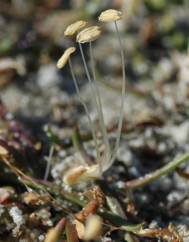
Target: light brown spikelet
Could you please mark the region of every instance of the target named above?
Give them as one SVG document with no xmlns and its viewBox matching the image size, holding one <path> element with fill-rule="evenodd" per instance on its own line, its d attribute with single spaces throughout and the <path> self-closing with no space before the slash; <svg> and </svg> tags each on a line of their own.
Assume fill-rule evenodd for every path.
<svg viewBox="0 0 189 242">
<path fill-rule="evenodd" d="M 72 168 L 65 173 L 67 174 L 65 174 L 63 179 L 64 183 L 71 185 L 76 184 L 80 178 L 83 174 L 84 173 L 86 172 L 86 168 L 82 166 L 80 166 Z"/>
<path fill-rule="evenodd" d="M 86 28 L 82 30 L 82 31 L 77 34 L 77 39 L 76 37 L 77 42 L 81 43 L 85 43 L 93 41 L 97 39 L 98 39 L 98 38 L 101 34 L 101 30 L 99 26 L 92 26 L 87 28 Z"/>
<path fill-rule="evenodd" d="M 85 227 L 83 223 L 76 219 L 75 218 L 74 222 L 76 229 L 79 239 L 83 239 L 85 234 Z"/>
<path fill-rule="evenodd" d="M 53 228 L 48 231 L 46 235 L 45 240 L 44 242 L 57 242 L 61 234 L 64 229 L 66 221 L 65 219 L 61 219 L 57 225 Z"/>
<path fill-rule="evenodd" d="M 61 69 L 62 68 L 66 65 L 69 59 L 71 54 L 75 52 L 76 48 L 74 47 L 69 47 L 69 48 L 65 50 L 65 51 L 58 61 L 57 64 L 57 68 Z"/>
<path fill-rule="evenodd" d="M 67 36 L 72 36 L 74 35 L 82 29 L 87 25 L 87 22 L 82 20 L 78 20 L 80 21 L 77 21 L 69 25 L 64 32 L 64 35 Z"/>
<path fill-rule="evenodd" d="M 100 235 L 102 231 L 102 220 L 100 216 L 96 215 L 93 215 L 89 216 L 86 222 L 85 234 L 84 239 L 86 241 L 97 240 Z"/>
<path fill-rule="evenodd" d="M 99 170 L 98 165 L 93 165 L 91 166 L 82 166 L 74 167 L 67 171 L 63 179 L 64 183 L 70 185 L 74 185 L 78 183 L 82 182 L 99 178 L 100 174 L 99 175 Z"/>
<path fill-rule="evenodd" d="M 1 145 L 0 146 L 0 154 L 1 156 L 5 156 L 9 154 L 7 153 L 9 153 L 7 149 Z"/>
<path fill-rule="evenodd" d="M 100 15 L 98 19 L 100 20 L 98 21 L 105 22 L 110 22 L 120 20 L 122 17 L 122 12 L 119 11 L 114 9 L 109 9 L 104 11 L 100 14 Z"/>
<path fill-rule="evenodd" d="M 51 229 L 50 229 L 47 234 L 45 240 L 45 242 L 55 242 L 59 239 L 60 233 L 60 232 L 56 227 Z"/>
</svg>

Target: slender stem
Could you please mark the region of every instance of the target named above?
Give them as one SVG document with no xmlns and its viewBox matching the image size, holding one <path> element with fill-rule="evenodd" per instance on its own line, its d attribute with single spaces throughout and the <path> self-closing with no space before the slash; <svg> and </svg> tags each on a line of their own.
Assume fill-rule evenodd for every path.
<svg viewBox="0 0 189 242">
<path fill-rule="evenodd" d="M 170 162 L 161 168 L 157 170 L 142 177 L 126 182 L 126 188 L 133 189 L 139 188 L 144 186 L 150 183 L 155 181 L 161 177 L 167 175 L 176 169 L 177 167 L 186 162 L 189 161 L 189 154 L 186 154 L 181 157 Z"/>
<path fill-rule="evenodd" d="M 106 154 L 110 154 L 110 146 L 108 138 L 107 131 L 105 126 L 103 114 L 98 104 L 97 99 L 97 92 L 95 82 L 93 83 L 89 72 L 87 64 L 85 58 L 82 46 L 79 42 L 79 46 L 83 62 L 87 77 L 89 82 L 91 86 L 91 89 L 93 93 L 92 97 L 94 102 L 96 106 L 97 112 L 99 116 L 99 120 L 101 129 L 104 142 L 106 148 L 105 150 Z M 103 165 L 103 168 L 105 171 L 104 167 Z"/>
<path fill-rule="evenodd" d="M 75 74 L 73 70 L 73 67 L 72 62 L 70 57 L 69 60 L 69 64 L 70 70 L 72 77 L 72 78 L 74 82 L 75 88 L 80 101 L 83 106 L 84 109 L 87 116 L 90 127 L 92 133 L 93 139 L 95 143 L 95 147 L 97 154 L 98 159 L 100 156 L 100 152 L 98 146 L 97 137 L 95 131 L 95 127 L 93 122 L 90 116 L 89 111 L 87 106 L 83 100 L 83 99 L 80 92 L 77 80 Z"/>
<path fill-rule="evenodd" d="M 122 89 L 121 104 L 119 117 L 118 126 L 117 137 L 115 147 L 113 154 L 113 156 L 109 165 L 110 166 L 111 166 L 116 156 L 120 141 L 121 135 L 122 126 L 124 113 L 124 101 L 126 90 L 126 79 L 125 64 L 124 49 L 122 43 L 121 38 L 117 24 L 116 20 L 115 23 L 115 27 L 118 38 L 119 43 L 120 47 L 121 60 L 122 64 Z"/>
<path fill-rule="evenodd" d="M 96 79 L 96 71 L 95 62 L 93 48 L 91 40 L 89 43 L 90 51 L 91 64 L 91 68 L 93 76 L 93 80 L 97 82 Z M 101 100 L 100 97 L 100 95 L 98 96 L 99 100 Z M 99 91 L 98 87 L 97 85 L 97 88 Z M 98 93 L 97 96 L 99 93 L 98 91 Z"/>
<path fill-rule="evenodd" d="M 94 85 L 96 90 L 97 98 L 97 100 L 99 107 L 100 114 L 98 115 L 102 117 L 102 125 L 101 123 L 103 137 L 105 144 L 107 148 L 107 150 L 105 150 L 105 157 L 106 155 L 105 161 L 109 160 L 111 155 L 110 152 L 110 148 L 108 138 L 108 134 L 105 125 L 103 113 L 102 107 L 102 103 L 101 100 L 100 93 L 97 81 L 95 69 L 95 62 L 93 48 L 91 40 L 89 43 L 90 49 L 91 67 L 92 72 L 93 76 L 93 78 L 95 85 Z M 105 168 L 104 168 L 103 164 L 104 158 L 101 163 L 100 159 L 98 162 L 99 162 L 100 171 L 103 171 L 107 169 Z"/>
<path fill-rule="evenodd" d="M 44 180 L 47 180 L 49 175 L 51 165 L 52 161 L 52 157 L 54 152 L 54 145 L 51 145 L 48 158 L 47 160 L 47 164 L 44 177 Z"/>
</svg>

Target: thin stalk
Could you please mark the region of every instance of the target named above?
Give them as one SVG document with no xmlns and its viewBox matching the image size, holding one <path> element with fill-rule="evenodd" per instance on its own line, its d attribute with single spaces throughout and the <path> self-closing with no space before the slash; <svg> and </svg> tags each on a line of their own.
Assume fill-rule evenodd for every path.
<svg viewBox="0 0 189 242">
<path fill-rule="evenodd" d="M 54 145 L 51 145 L 48 158 L 47 159 L 47 164 L 44 177 L 44 180 L 47 180 L 49 175 L 50 169 L 52 162 L 52 158 L 54 151 Z"/>
<path fill-rule="evenodd" d="M 110 158 L 110 150 L 108 138 L 108 134 L 105 125 L 104 118 L 103 114 L 102 105 L 100 94 L 100 93 L 97 81 L 95 69 L 95 62 L 93 48 L 91 40 L 89 43 L 90 50 L 91 68 L 93 76 L 93 78 L 95 85 L 94 84 L 96 91 L 97 97 L 97 101 L 99 105 L 100 116 L 102 117 L 102 122 L 103 124 L 101 125 L 102 127 L 103 138 L 107 148 L 107 152 L 106 150 L 105 153 L 106 159 L 104 160 L 109 160 Z M 101 173 L 103 170 L 104 172 L 103 165 L 103 161 L 98 160 Z"/>
<path fill-rule="evenodd" d="M 170 162 L 161 168 L 157 170 L 142 177 L 126 182 L 126 188 L 133 189 L 140 188 L 157 180 L 161 177 L 167 175 L 175 170 L 177 167 L 186 162 L 189 161 L 189 154 L 186 154 L 182 156 L 181 157 Z"/>
<path fill-rule="evenodd" d="M 115 23 L 115 27 L 118 38 L 120 49 L 121 58 L 122 66 L 122 89 L 121 104 L 119 118 L 118 125 L 117 136 L 116 140 L 115 147 L 111 161 L 109 165 L 109 167 L 111 166 L 116 156 L 120 141 L 121 135 L 122 125 L 123 121 L 124 109 L 124 101 L 126 90 L 126 79 L 125 64 L 124 49 L 122 43 L 121 38 L 117 24 L 116 20 Z"/>
<path fill-rule="evenodd" d="M 73 70 L 73 67 L 72 62 L 70 57 L 69 60 L 69 64 L 70 70 L 72 77 L 72 78 L 74 82 L 75 88 L 80 101 L 83 106 L 84 109 L 87 116 L 90 128 L 92 133 L 93 139 L 95 143 L 95 147 L 97 154 L 97 158 L 101 157 L 100 156 L 100 152 L 98 146 L 97 137 L 95 131 L 95 127 L 89 113 L 88 107 L 87 106 L 83 100 L 82 96 L 81 96 L 77 80 L 75 74 Z"/>
<path fill-rule="evenodd" d="M 99 120 L 101 129 L 104 142 L 106 148 L 105 152 L 107 152 L 107 154 L 110 154 L 110 146 L 106 129 L 104 121 L 103 113 L 99 110 L 101 110 L 98 104 L 97 99 L 96 87 L 95 83 L 93 83 L 90 75 L 86 61 L 83 50 L 82 46 L 79 42 L 79 46 L 83 62 L 87 77 L 89 82 L 91 86 L 91 89 L 94 95 L 92 95 L 93 100 L 96 106 L 97 112 L 99 116 Z"/>
</svg>

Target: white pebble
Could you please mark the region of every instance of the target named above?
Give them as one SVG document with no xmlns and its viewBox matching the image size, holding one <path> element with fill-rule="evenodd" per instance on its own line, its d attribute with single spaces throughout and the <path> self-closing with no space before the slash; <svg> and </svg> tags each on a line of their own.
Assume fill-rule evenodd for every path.
<svg viewBox="0 0 189 242">
<path fill-rule="evenodd" d="M 10 216 L 12 217 L 13 221 L 17 226 L 18 227 L 19 227 L 25 223 L 25 220 L 23 216 L 22 212 L 19 208 L 15 206 L 16 207 L 12 207 L 9 212 Z"/>
</svg>

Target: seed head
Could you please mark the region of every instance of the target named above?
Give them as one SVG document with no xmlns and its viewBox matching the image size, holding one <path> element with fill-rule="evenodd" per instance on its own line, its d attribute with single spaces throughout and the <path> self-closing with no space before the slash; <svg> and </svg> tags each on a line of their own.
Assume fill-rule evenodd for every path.
<svg viewBox="0 0 189 242">
<path fill-rule="evenodd" d="M 75 52 L 76 48 L 74 47 L 69 47 L 69 48 L 65 50 L 65 51 L 58 61 L 57 64 L 57 68 L 61 69 L 62 68 L 66 65 L 69 59 L 71 54 Z"/>
<path fill-rule="evenodd" d="M 98 38 L 101 34 L 101 30 L 99 26 L 92 26 L 87 28 L 86 28 L 82 30 L 82 31 L 78 33 L 77 38 L 76 37 L 77 42 L 81 43 L 85 43 L 93 41 L 97 39 L 98 39 Z"/>
<path fill-rule="evenodd" d="M 100 15 L 98 19 L 100 20 L 98 21 L 105 22 L 110 22 L 120 20 L 122 17 L 122 12 L 118 11 L 114 9 L 108 9 L 110 10 L 103 11 Z"/>
<path fill-rule="evenodd" d="M 73 23 L 67 27 L 64 33 L 65 36 L 72 36 L 74 35 L 82 29 L 87 25 L 87 22 L 82 20 L 78 20 L 80 21 L 77 21 Z"/>
</svg>

